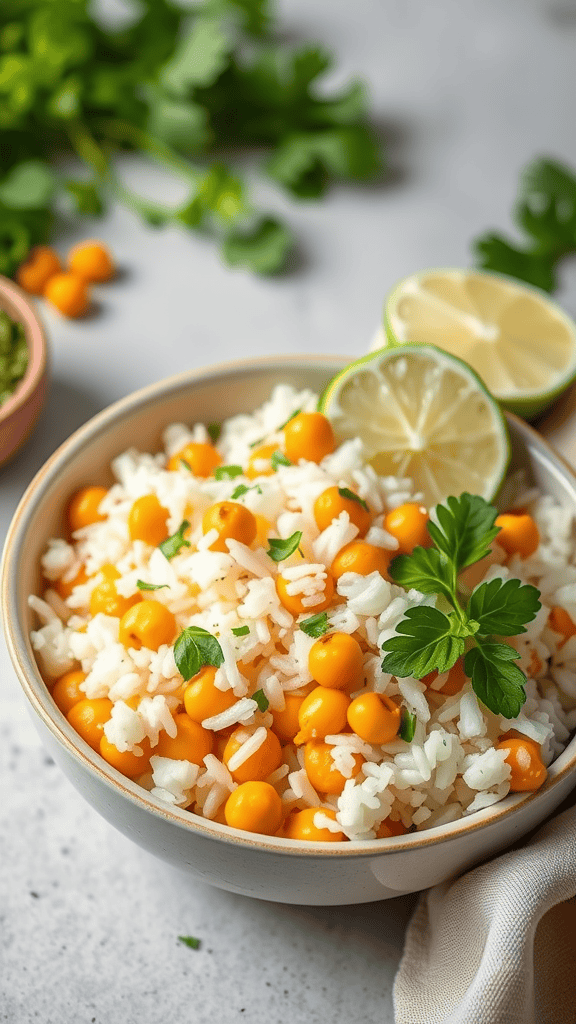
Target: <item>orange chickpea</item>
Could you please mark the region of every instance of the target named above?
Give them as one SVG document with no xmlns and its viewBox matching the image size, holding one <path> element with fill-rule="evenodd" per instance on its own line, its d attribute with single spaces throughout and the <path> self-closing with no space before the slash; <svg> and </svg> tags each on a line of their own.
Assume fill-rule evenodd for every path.
<svg viewBox="0 0 576 1024">
<path fill-rule="evenodd" d="M 297 746 L 313 739 L 322 739 L 327 735 L 338 734 L 345 728 L 348 708 L 350 704 L 350 698 L 342 691 L 321 686 L 317 686 L 305 698 L 299 710 L 299 720 L 300 730 L 294 739 Z"/>
<path fill-rule="evenodd" d="M 69 722 L 84 740 L 95 750 L 99 750 L 104 725 L 110 718 L 113 705 L 111 701 L 106 698 L 98 699 L 83 699 L 73 705 L 66 716 Z"/>
<path fill-rule="evenodd" d="M 444 695 L 453 696 L 460 692 L 468 678 L 465 674 L 462 659 L 459 659 L 449 671 L 446 680 L 441 688 L 436 691 Z M 428 686 L 437 679 L 438 673 L 434 671 L 423 678 L 422 681 Z"/>
<path fill-rule="evenodd" d="M 298 717 L 300 708 L 304 700 L 304 696 L 287 693 L 285 695 L 285 707 L 282 711 L 276 710 L 272 710 L 274 722 L 273 729 L 283 743 L 292 741 L 300 729 Z"/>
<path fill-rule="evenodd" d="M 323 531 L 344 511 L 348 513 L 350 520 L 358 529 L 360 538 L 365 535 L 371 524 L 371 513 L 358 501 L 340 495 L 340 488 L 333 486 L 322 492 L 316 500 L 313 507 L 314 517 L 319 530 Z"/>
<path fill-rule="evenodd" d="M 498 545 L 504 549 L 509 555 L 519 554 L 521 558 L 527 558 L 537 550 L 540 540 L 538 528 L 531 516 L 525 513 L 519 514 L 507 514 L 499 515 L 495 521 L 495 525 L 501 529 L 495 538 Z"/>
<path fill-rule="evenodd" d="M 331 569 L 333 576 L 337 581 L 345 572 L 353 572 L 362 575 L 368 575 L 375 571 L 379 572 L 385 579 L 389 579 L 387 570 L 391 559 L 392 553 L 383 548 L 372 545 L 362 540 L 354 540 L 343 548 L 336 556 L 332 564 Z"/>
<path fill-rule="evenodd" d="M 539 758 L 541 754 L 541 748 L 538 742 L 517 731 L 512 729 L 500 735 L 498 739 L 498 743 L 504 743 L 512 739 L 520 740 L 527 745 L 532 747 Z"/>
<path fill-rule="evenodd" d="M 136 499 L 131 508 L 128 517 L 128 531 L 132 541 L 139 540 L 156 547 L 168 537 L 167 521 L 170 513 L 160 502 L 156 495 L 150 494 Z"/>
<path fill-rule="evenodd" d="M 74 705 L 85 699 L 85 693 L 80 688 L 86 677 L 84 673 L 78 670 L 72 670 L 57 679 L 52 691 L 52 698 L 61 712 L 66 716 Z"/>
<path fill-rule="evenodd" d="M 75 493 L 70 501 L 67 512 L 69 526 L 72 533 L 82 528 L 105 520 L 106 516 L 98 511 L 101 502 L 107 494 L 107 489 L 101 486 L 90 486 L 81 489 Z"/>
<path fill-rule="evenodd" d="M 45 285 L 44 292 L 44 297 L 64 315 L 71 318 L 77 318 L 83 316 L 88 310 L 90 303 L 90 298 L 87 283 L 83 278 L 72 272 L 60 272 L 50 277 Z"/>
<path fill-rule="evenodd" d="M 176 621 L 173 614 L 160 602 L 152 600 L 142 600 L 127 610 L 121 618 L 119 629 L 119 641 L 127 648 L 131 647 L 137 650 L 143 646 L 156 651 L 164 644 L 169 644 L 174 638 L 176 631 Z"/>
<path fill-rule="evenodd" d="M 271 835 L 279 830 L 282 820 L 282 801 L 275 789 L 269 784 L 263 781 L 249 781 L 242 784 L 230 795 L 225 805 L 225 820 L 230 827 L 258 834 Z"/>
<path fill-rule="evenodd" d="M 144 739 L 139 745 L 142 749 L 142 755 L 131 751 L 120 752 L 116 746 L 103 734 L 100 741 L 99 750 L 102 757 L 115 769 L 128 778 L 136 778 L 144 773 L 149 769 L 151 752 L 149 741 Z"/>
<path fill-rule="evenodd" d="M 270 460 L 272 455 L 278 450 L 278 444 L 269 444 L 259 447 L 254 450 L 250 456 L 245 474 L 249 479 L 254 479 L 260 476 L 267 476 L 272 475 L 274 471 Z"/>
<path fill-rule="evenodd" d="M 127 598 L 119 595 L 115 585 L 114 578 L 106 578 L 94 588 L 90 596 L 89 609 L 93 617 L 100 613 L 108 616 L 120 618 L 132 607 L 141 600 L 141 595 L 137 594 Z"/>
<path fill-rule="evenodd" d="M 559 606 L 553 606 L 550 611 L 548 619 L 548 624 L 553 631 L 562 635 L 564 639 L 559 646 L 562 647 L 572 636 L 576 635 L 576 626 L 571 617 L 565 609 Z"/>
<path fill-rule="evenodd" d="M 376 834 L 378 838 L 388 838 L 394 836 L 408 834 L 408 829 L 400 820 L 394 821 L 389 817 L 381 821 Z"/>
<path fill-rule="evenodd" d="M 280 743 L 276 735 L 268 729 L 266 738 L 257 751 L 253 754 L 240 766 L 231 773 L 234 780 L 239 783 L 251 781 L 263 781 L 274 771 L 279 767 L 282 761 L 282 751 Z M 233 755 L 242 745 L 244 729 L 236 730 L 232 733 L 225 747 L 223 759 L 226 766 Z"/>
<path fill-rule="evenodd" d="M 187 760 L 198 765 L 202 765 L 204 757 L 213 751 L 213 737 L 211 733 L 189 717 L 185 712 L 175 714 L 174 719 L 177 729 L 176 737 L 171 737 L 164 731 L 160 732 L 158 744 L 153 748 L 153 755 L 179 760 Z"/>
<path fill-rule="evenodd" d="M 292 595 L 288 593 L 288 587 L 291 581 L 286 580 L 280 573 L 276 580 L 276 589 L 281 603 L 295 618 L 302 614 L 313 615 L 326 609 L 330 606 L 334 595 L 334 585 L 332 577 L 328 573 L 324 586 L 324 596 L 320 602 L 312 607 L 308 607 L 303 604 L 304 595 L 300 594 Z"/>
<path fill-rule="evenodd" d="M 363 667 L 363 655 L 361 647 L 354 637 L 346 633 L 336 632 L 320 637 L 310 649 L 308 663 L 309 671 L 318 684 L 324 687 L 339 689 L 344 689 L 354 684 L 358 689 L 364 680 Z"/>
<path fill-rule="evenodd" d="M 226 539 L 234 539 L 248 546 L 256 539 L 257 529 L 257 523 L 254 514 L 239 502 L 225 501 L 213 505 L 206 510 L 202 522 L 202 528 L 204 535 L 215 529 L 219 536 L 210 546 L 210 550 L 227 553 Z"/>
<path fill-rule="evenodd" d="M 304 759 L 305 769 L 310 782 L 316 791 L 324 794 L 339 795 L 343 790 L 347 780 L 337 768 L 331 755 L 332 748 L 328 743 L 311 741 L 306 744 Z M 355 765 L 352 774 L 352 778 L 358 774 L 364 762 L 364 758 L 359 754 L 353 754 Z"/>
<path fill-rule="evenodd" d="M 70 270 L 85 280 L 91 282 L 104 282 L 110 280 L 115 275 L 115 266 L 108 248 L 103 243 L 94 240 L 81 243 L 72 248 L 68 255 L 68 265 Z"/>
<path fill-rule="evenodd" d="M 222 463 L 222 457 L 215 447 L 209 443 L 200 443 L 190 442 L 168 460 L 167 469 L 171 471 L 183 470 L 182 461 L 187 464 L 193 474 L 198 477 L 209 477 L 217 466 Z"/>
<path fill-rule="evenodd" d="M 284 429 L 284 444 L 285 454 L 291 462 L 296 463 L 302 458 L 319 464 L 328 455 L 334 451 L 336 444 L 332 427 L 329 420 L 322 414 L 318 412 L 309 413 L 299 413 L 289 421 Z"/>
<path fill-rule="evenodd" d="M 206 719 L 222 713 L 233 705 L 237 699 L 232 690 L 221 691 L 214 684 L 216 668 L 209 666 L 204 666 L 198 674 L 191 680 L 184 693 L 184 703 L 186 712 L 192 720 L 200 724 Z"/>
<path fill-rule="evenodd" d="M 354 699 L 348 708 L 347 719 L 351 728 L 359 737 L 367 742 L 379 745 L 390 742 L 397 735 L 401 721 L 401 709 L 396 703 L 385 695 L 372 692 L 367 692 Z"/>
<path fill-rule="evenodd" d="M 70 596 L 74 588 L 84 584 L 88 581 L 88 577 L 83 566 L 81 566 L 77 573 L 72 579 L 68 580 L 61 578 L 53 583 L 53 587 L 62 599 L 65 600 Z"/>
<path fill-rule="evenodd" d="M 329 818 L 335 821 L 337 817 L 332 809 L 311 807 L 298 811 L 293 811 L 286 820 L 283 830 L 283 837 L 288 839 L 312 842 L 342 842 L 346 838 L 343 832 L 332 832 L 326 828 L 317 828 L 314 824 L 314 817 L 319 810 Z"/>
<path fill-rule="evenodd" d="M 60 273 L 62 269 L 60 260 L 56 252 L 49 246 L 40 245 L 31 249 L 26 259 L 19 267 L 16 274 L 17 283 L 26 291 L 32 294 L 42 295 L 49 279 L 56 274 Z"/>
<path fill-rule="evenodd" d="M 406 503 L 387 513 L 383 524 L 385 530 L 399 541 L 398 554 L 411 554 L 416 546 L 428 546 L 432 543 L 427 528 L 429 517 L 428 510 L 417 503 Z"/>
<path fill-rule="evenodd" d="M 512 792 L 520 792 L 537 790 L 544 783 L 547 773 L 546 769 L 542 762 L 539 750 L 537 750 L 535 742 L 524 739 L 511 738 L 497 744 L 495 749 L 507 751 L 506 762 L 511 766 L 510 788 Z"/>
</svg>

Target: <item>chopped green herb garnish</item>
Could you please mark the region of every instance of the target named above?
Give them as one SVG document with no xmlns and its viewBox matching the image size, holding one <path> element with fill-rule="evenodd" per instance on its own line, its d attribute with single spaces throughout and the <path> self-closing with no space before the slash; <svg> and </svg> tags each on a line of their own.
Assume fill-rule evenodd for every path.
<svg viewBox="0 0 576 1024">
<path fill-rule="evenodd" d="M 407 742 L 411 742 L 414 737 L 417 718 L 415 714 L 410 712 L 404 707 L 401 714 L 401 722 L 399 732 L 399 737 Z"/>
<path fill-rule="evenodd" d="M 241 626 L 232 628 L 232 632 L 235 636 L 239 637 L 247 635 L 250 633 L 250 629 L 248 625 Z"/>
<path fill-rule="evenodd" d="M 185 681 L 187 681 L 197 674 L 204 665 L 218 667 L 223 663 L 224 657 L 221 647 L 216 637 L 200 627 L 196 626 L 190 626 L 183 630 L 177 639 L 174 646 L 174 657 L 177 668 Z"/>
<path fill-rule="evenodd" d="M 184 538 L 185 531 L 191 527 L 189 521 L 184 520 L 176 533 L 172 535 L 158 545 L 159 549 L 169 561 L 184 547 L 191 547 L 190 542 Z"/>
<path fill-rule="evenodd" d="M 214 472 L 215 479 L 220 481 L 223 480 L 231 480 L 238 476 L 242 475 L 243 471 L 242 467 L 238 465 L 226 465 L 217 467 Z"/>
<path fill-rule="evenodd" d="M 220 436 L 222 428 L 221 424 L 217 422 L 207 424 L 206 429 L 209 436 L 212 442 L 216 443 Z"/>
<path fill-rule="evenodd" d="M 302 531 L 297 531 L 286 539 L 268 538 L 269 548 L 267 553 L 276 563 L 286 559 L 298 549 L 302 536 Z"/>
<path fill-rule="evenodd" d="M 338 494 L 342 497 L 346 499 L 354 501 L 361 505 L 368 513 L 369 510 L 366 501 L 357 494 L 348 488 L 344 487 L 338 487 Z"/>
<path fill-rule="evenodd" d="M 178 936 L 178 940 L 189 948 L 196 950 L 200 948 L 201 944 L 201 940 L 195 937 L 191 936 Z"/>
<path fill-rule="evenodd" d="M 252 490 L 256 490 L 257 494 L 262 494 L 262 488 L 258 485 L 248 486 L 241 483 L 233 492 L 230 499 L 235 500 Z"/>
<path fill-rule="evenodd" d="M 302 409 L 297 409 L 288 417 L 284 423 L 282 423 L 278 429 L 280 431 L 284 429 L 295 417 L 301 413 Z"/>
<path fill-rule="evenodd" d="M 274 452 L 271 456 L 270 460 L 273 471 L 276 472 L 280 466 L 288 466 L 292 465 L 289 459 L 279 450 Z"/>
<path fill-rule="evenodd" d="M 0 309 L 0 405 L 12 396 L 17 386 L 24 376 L 28 365 L 29 355 L 23 324 L 14 320 L 4 311 Z M 2 233 L 2 225 L 0 216 L 0 237 Z"/>
<path fill-rule="evenodd" d="M 193 472 L 192 468 L 189 462 L 182 458 L 180 458 L 180 464 L 191 473 Z"/>
<path fill-rule="evenodd" d="M 261 688 L 252 695 L 252 699 L 257 703 L 260 712 L 264 712 L 268 709 L 269 705 L 269 701 Z"/>
<path fill-rule="evenodd" d="M 450 608 L 449 612 L 423 605 L 410 608 L 396 628 L 396 635 L 385 641 L 382 648 L 386 653 L 382 666 L 384 671 L 400 677 L 412 676 L 421 679 L 432 671 L 447 672 L 465 652 L 464 669 L 477 696 L 493 713 L 515 719 L 526 698 L 524 687 L 527 678 L 514 662 L 519 658 L 517 650 L 493 637 L 514 636 L 526 631 L 525 624 L 533 620 L 541 606 L 538 589 L 514 579 L 506 581 L 497 578 L 476 587 L 465 606 L 459 596 L 458 572 L 483 559 L 489 552 L 491 543 L 499 531 L 495 524 L 498 511 L 481 497 L 464 493 L 459 498 L 450 497 L 435 509 L 436 522 L 430 521 L 427 528 L 435 546 L 428 548 L 416 547 L 411 555 L 399 555 L 390 563 L 389 572 L 394 582 L 427 595 L 439 595 Z"/>
<path fill-rule="evenodd" d="M 141 580 L 137 580 L 137 586 L 139 590 L 144 591 L 154 591 L 165 588 L 169 588 L 169 585 L 166 584 L 162 585 L 157 585 L 145 582 Z"/>
<path fill-rule="evenodd" d="M 324 635 L 329 630 L 329 624 L 327 612 L 320 612 L 306 619 L 299 623 L 299 628 L 310 637 L 318 638 Z"/>
</svg>

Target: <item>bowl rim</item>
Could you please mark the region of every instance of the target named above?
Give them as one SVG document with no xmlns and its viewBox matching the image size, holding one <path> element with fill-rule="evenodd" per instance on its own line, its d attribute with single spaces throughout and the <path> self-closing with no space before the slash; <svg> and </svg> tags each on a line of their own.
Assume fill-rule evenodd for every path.
<svg viewBox="0 0 576 1024">
<path fill-rule="evenodd" d="M 164 397 L 197 383 L 215 382 L 285 366 L 287 370 L 305 365 L 332 368 L 346 365 L 349 360 L 341 354 L 288 354 L 229 361 L 186 371 L 146 386 L 115 402 L 87 421 L 56 449 L 33 478 L 20 501 L 7 533 L 0 570 L 0 605 L 5 625 L 6 643 L 14 669 L 30 706 L 63 749 L 117 795 L 184 830 L 203 834 L 205 838 L 266 853 L 315 858 L 366 856 L 434 846 L 487 827 L 516 814 L 523 808 L 560 784 L 576 766 L 576 736 L 550 766 L 545 784 L 536 792 L 510 794 L 502 800 L 469 816 L 425 830 L 401 836 L 361 841 L 305 843 L 273 836 L 257 836 L 213 822 L 189 812 L 163 804 L 147 791 L 112 768 L 75 732 L 54 703 L 37 667 L 28 637 L 19 622 L 14 581 L 30 518 L 50 483 L 70 457 L 77 454 L 115 421 L 156 399 Z M 518 432 L 536 445 L 562 476 L 567 477 L 576 492 L 576 474 L 569 464 L 535 429 L 513 414 L 505 414 Z"/>
<path fill-rule="evenodd" d="M 0 275 L 0 309 L 3 308 L 1 299 L 5 296 L 16 309 L 24 326 L 26 340 L 30 354 L 26 370 L 10 398 L 0 406 L 0 424 L 4 422 L 22 407 L 40 383 L 46 371 L 48 355 L 47 335 L 39 315 L 33 303 L 23 289 L 10 279 Z M 34 357 L 38 354 L 39 358 L 37 364 Z"/>
</svg>

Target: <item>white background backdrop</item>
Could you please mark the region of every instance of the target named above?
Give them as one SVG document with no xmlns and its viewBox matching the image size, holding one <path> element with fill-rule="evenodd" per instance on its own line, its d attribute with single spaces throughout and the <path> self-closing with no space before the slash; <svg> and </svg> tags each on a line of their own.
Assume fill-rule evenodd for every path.
<svg viewBox="0 0 576 1024">
<path fill-rule="evenodd" d="M 575 166 L 576 14 L 569 0 L 288 0 L 279 4 L 284 27 L 297 39 L 318 39 L 337 53 L 337 84 L 357 71 L 369 81 L 374 117 L 388 144 L 389 178 L 370 188 L 337 187 L 324 202 L 293 205 L 271 188 L 261 191 L 261 202 L 283 214 L 299 238 L 301 250 L 290 275 L 266 281 L 223 268 L 211 242 L 173 230 L 153 232 L 123 210 L 112 210 L 102 223 L 66 227 L 57 240 L 61 249 L 93 232 L 108 242 L 123 270 L 118 282 L 98 290 L 99 313 L 84 322 L 65 322 L 43 308 L 51 340 L 53 384 L 47 407 L 31 442 L 0 474 L 0 526 L 2 538 L 22 491 L 49 453 L 76 427 L 112 401 L 159 378 L 205 363 L 268 353 L 307 352 L 363 354 L 379 320 L 383 297 L 398 278 L 422 267 L 470 264 L 470 238 L 489 227 L 511 230 L 509 217 L 520 167 L 537 154 L 550 154 Z M 392 1021 L 391 987 L 413 901 L 409 898 L 359 907 L 307 909 L 259 903 L 198 884 L 138 849 L 104 822 L 80 798 L 41 749 L 6 654 L 1 649 L 0 790 L 0 1019 L 15 1024 L 179 1024 L 183 1022 L 274 1024 L 368 1024 Z M 153 195 L 177 199 L 179 186 L 135 159 L 123 165 L 132 185 Z M 560 300 L 576 313 L 576 272 L 567 265 Z M 194 953 L 176 941 L 180 933 L 201 937 L 202 949 Z"/>
</svg>

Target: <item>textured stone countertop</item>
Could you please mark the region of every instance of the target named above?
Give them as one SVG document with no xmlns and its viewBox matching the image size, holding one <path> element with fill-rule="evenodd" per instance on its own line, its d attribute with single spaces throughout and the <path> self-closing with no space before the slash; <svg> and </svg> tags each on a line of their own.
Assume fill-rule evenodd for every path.
<svg viewBox="0 0 576 1024">
<path fill-rule="evenodd" d="M 323 41 L 338 54 L 339 80 L 357 70 L 371 84 L 373 109 L 388 143 L 390 178 L 382 187 L 334 189 L 326 201 L 295 206 L 270 189 L 263 197 L 271 209 L 282 210 L 302 241 L 302 257 L 291 275 L 269 281 L 224 269 L 209 242 L 172 231 L 155 232 L 140 225 L 125 211 L 114 209 L 96 229 L 126 269 L 119 282 L 101 291 L 100 314 L 82 323 L 66 323 L 45 311 L 52 344 L 53 387 L 47 407 L 31 442 L 0 475 L 0 528 L 2 538 L 25 486 L 50 452 L 76 427 L 110 402 L 143 385 L 185 369 L 240 356 L 289 352 L 363 353 L 378 323 L 382 298 L 396 279 L 420 267 L 469 264 L 471 237 L 489 227 L 510 228 L 509 216 L 519 168 L 536 153 L 550 153 L 576 165 L 574 114 L 576 19 L 570 0 L 436 0 L 435 4 L 412 0 L 282 0 L 281 15 L 291 34 Z M 393 1021 L 391 988 L 414 898 L 356 907 L 307 909 L 257 902 L 198 884 L 140 850 L 112 828 L 84 802 L 41 748 L 6 653 L 1 647 L 0 1020 L 16 1024 L 170 1024 L 249 1021 L 253 1024 L 373 1024 Z M 125 166 L 133 184 L 176 196 L 176 186 L 134 159 Z M 576 274 L 567 267 L 560 299 L 576 312 Z M 571 452 L 572 429 L 565 419 L 555 432 L 564 451 Z M 177 942 L 182 933 L 201 937 L 203 946 L 196 953 Z M 61 238 L 62 247 L 86 235 L 86 227 Z"/>
</svg>

